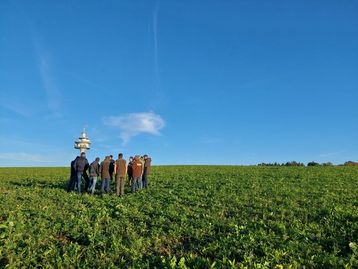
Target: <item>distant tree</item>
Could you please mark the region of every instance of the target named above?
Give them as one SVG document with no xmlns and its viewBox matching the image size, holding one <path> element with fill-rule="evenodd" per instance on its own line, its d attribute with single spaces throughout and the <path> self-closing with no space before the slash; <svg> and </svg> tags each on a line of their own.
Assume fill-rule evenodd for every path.
<svg viewBox="0 0 358 269">
<path fill-rule="evenodd" d="M 312 161 L 313 162 L 310 162 L 306 165 L 309 166 L 320 166 L 320 164 L 316 162 Z"/>
<path fill-rule="evenodd" d="M 322 166 L 333 166 L 333 163 L 329 162 L 325 162 L 327 163 L 322 163 Z"/>
<path fill-rule="evenodd" d="M 348 161 L 344 163 L 344 166 L 358 166 L 358 162 L 350 161 Z"/>
<path fill-rule="evenodd" d="M 293 161 L 289 162 L 288 162 L 284 165 L 287 166 L 306 166 L 304 164 L 299 162 Z"/>
<path fill-rule="evenodd" d="M 259 163 L 258 166 L 305 166 L 305 164 L 303 163 L 298 162 L 294 161 L 289 162 L 283 163 L 281 164 L 277 162 L 271 163 Z"/>
<path fill-rule="evenodd" d="M 259 166 L 280 166 L 280 164 L 276 162 L 274 163 L 261 163 L 257 165 Z"/>
</svg>

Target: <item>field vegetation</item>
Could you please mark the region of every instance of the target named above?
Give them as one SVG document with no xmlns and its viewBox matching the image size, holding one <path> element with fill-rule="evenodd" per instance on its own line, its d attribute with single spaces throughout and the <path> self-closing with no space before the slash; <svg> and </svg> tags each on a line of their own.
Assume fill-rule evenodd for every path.
<svg viewBox="0 0 358 269">
<path fill-rule="evenodd" d="M 0 168 L 0 267 L 17 268 L 43 267 L 50 268 L 109 268 L 122 267 L 129 268 L 283 268 L 358 268 L 358 167 L 314 167 L 269 167 L 209 166 L 164 166 L 154 167 L 150 180 L 150 189 L 133 194 L 128 192 L 123 198 L 106 195 L 79 195 L 65 191 L 69 175 L 69 168 Z"/>
</svg>

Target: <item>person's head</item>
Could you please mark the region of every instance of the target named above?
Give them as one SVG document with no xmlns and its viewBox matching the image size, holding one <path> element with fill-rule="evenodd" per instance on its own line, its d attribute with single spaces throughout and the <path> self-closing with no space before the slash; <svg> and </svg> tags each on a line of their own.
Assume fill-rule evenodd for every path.
<svg viewBox="0 0 358 269">
<path fill-rule="evenodd" d="M 129 158 L 130 163 L 131 162 L 133 161 L 133 157 L 131 155 Z"/>
<path fill-rule="evenodd" d="M 148 155 L 146 153 L 143 157 L 144 160 L 148 159 Z"/>
<path fill-rule="evenodd" d="M 122 159 L 123 158 L 123 154 L 121 153 L 118 154 L 118 159 Z"/>
<path fill-rule="evenodd" d="M 110 160 L 114 159 L 113 158 L 113 155 L 109 155 Z"/>
<path fill-rule="evenodd" d="M 138 160 L 136 161 L 140 160 L 140 156 L 138 155 L 137 155 L 135 156 L 135 160 Z"/>
<path fill-rule="evenodd" d="M 86 153 L 84 152 L 82 152 L 80 156 L 83 158 L 87 157 L 86 156 Z"/>
<path fill-rule="evenodd" d="M 98 157 L 96 157 L 95 161 L 98 162 L 100 161 L 100 158 Z"/>
</svg>

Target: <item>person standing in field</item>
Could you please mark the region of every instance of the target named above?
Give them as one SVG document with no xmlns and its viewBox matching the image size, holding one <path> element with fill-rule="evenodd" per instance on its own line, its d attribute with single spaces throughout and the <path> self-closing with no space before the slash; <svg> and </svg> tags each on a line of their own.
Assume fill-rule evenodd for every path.
<svg viewBox="0 0 358 269">
<path fill-rule="evenodd" d="M 124 194 L 124 188 L 125 178 L 127 171 L 126 161 L 127 160 L 123 159 L 123 154 L 121 153 L 118 154 L 118 159 L 115 163 L 114 168 L 114 172 L 116 176 L 116 192 L 117 196 L 123 196 Z"/>
<path fill-rule="evenodd" d="M 140 184 L 140 189 L 144 188 L 143 187 L 143 179 L 142 181 L 143 177 L 144 167 L 145 161 L 144 160 L 144 156 L 140 156 L 140 160 L 142 164 L 142 174 L 140 182 L 139 186 Z"/>
<path fill-rule="evenodd" d="M 72 192 L 70 191 L 74 190 L 77 179 L 76 170 L 75 172 L 74 164 L 78 157 L 79 159 L 79 157 L 78 155 L 73 161 L 72 160 L 70 165 L 71 167 L 70 178 L 67 188 L 67 192 Z"/>
<path fill-rule="evenodd" d="M 140 180 L 140 184 L 139 185 L 141 190 L 143 187 L 143 183 L 142 178 L 143 180 L 144 165 L 145 161 L 144 160 L 144 156 L 140 156 L 140 160 L 142 164 L 142 175 Z"/>
<path fill-rule="evenodd" d="M 143 169 L 143 165 L 140 159 L 139 155 L 136 155 L 132 163 L 132 171 L 133 175 L 132 184 L 131 189 L 132 187 L 132 192 L 136 192 L 136 191 L 141 189 L 142 187 L 142 180 Z"/>
<path fill-rule="evenodd" d="M 147 157 L 149 156 L 145 154 L 143 157 L 144 161 L 144 166 L 142 180 L 143 188 L 148 188 L 148 178 L 150 173 L 151 165 L 151 158 Z"/>
<path fill-rule="evenodd" d="M 129 160 L 127 168 L 127 172 L 129 184 L 130 188 L 131 187 L 133 175 L 132 171 L 132 167 L 133 157 L 131 157 L 133 156 L 129 157 Z"/>
<path fill-rule="evenodd" d="M 106 156 L 104 161 L 101 164 L 101 179 L 102 177 L 101 191 L 102 195 L 104 191 L 104 188 L 106 188 L 106 191 L 109 195 L 110 193 L 110 175 L 109 171 L 110 163 L 110 157 L 108 156 Z"/>
<path fill-rule="evenodd" d="M 145 161 L 144 160 L 144 156 L 141 156 L 140 159 L 141 163 L 142 161 L 143 168 L 144 170 L 144 165 Z"/>
<path fill-rule="evenodd" d="M 90 189 L 92 196 L 94 193 L 95 189 L 98 178 L 100 174 L 100 163 L 99 165 L 100 158 L 98 157 L 96 157 L 95 161 L 91 163 L 89 171 L 90 173 L 91 186 Z"/>
<path fill-rule="evenodd" d="M 111 182 L 113 182 L 113 175 L 115 170 L 114 167 L 115 161 L 113 159 L 113 155 L 109 155 L 110 165 L 109 167 L 109 171 Z"/>
<path fill-rule="evenodd" d="M 77 176 L 77 187 L 78 193 L 81 193 L 81 186 L 82 176 L 85 180 L 85 192 L 87 192 L 89 185 L 89 180 L 88 176 L 86 172 L 89 166 L 88 159 L 87 161 L 86 155 L 83 151 L 78 159 L 77 157 L 73 165 L 73 167 Z"/>
</svg>

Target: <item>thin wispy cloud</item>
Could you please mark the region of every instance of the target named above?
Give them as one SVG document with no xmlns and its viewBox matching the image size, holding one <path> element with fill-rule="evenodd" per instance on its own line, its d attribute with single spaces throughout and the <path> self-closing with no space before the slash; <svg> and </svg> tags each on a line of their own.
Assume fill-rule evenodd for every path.
<svg viewBox="0 0 358 269">
<path fill-rule="evenodd" d="M 61 96 L 53 77 L 50 64 L 49 62 L 49 58 L 45 55 L 40 55 L 40 71 L 44 89 L 45 89 L 47 97 L 47 101 L 48 109 L 52 112 L 56 114 L 59 114 L 60 105 L 61 101 Z"/>
<path fill-rule="evenodd" d="M 0 166 L 44 166 L 63 165 L 67 165 L 72 158 L 73 158 L 73 154 L 64 152 L 61 152 L 41 154 L 31 152 L 23 151 L 16 152 L 0 152 Z"/>
<path fill-rule="evenodd" d="M 10 136 L 0 135 L 0 166 L 44 166 L 63 165 L 67 165 L 73 157 L 73 149 L 71 146 L 67 147 L 63 147 L 63 145 L 48 143 L 45 141 L 38 142 L 31 139 L 15 136 Z"/>
<path fill-rule="evenodd" d="M 5 99 L 4 99 L 0 102 L 0 106 L 8 110 L 21 116 L 26 118 L 31 117 L 34 113 L 34 111 L 29 108 L 32 107 L 28 104 L 24 103 L 23 99 L 22 101 L 7 98 Z"/>
<path fill-rule="evenodd" d="M 104 125 L 114 127 L 120 129 L 120 137 L 124 144 L 128 143 L 132 137 L 136 136 L 140 134 L 160 135 L 160 131 L 165 125 L 165 123 L 161 116 L 152 112 L 144 112 L 140 113 L 132 113 L 124 115 L 116 116 L 112 116 L 104 118 L 103 121 Z"/>
<path fill-rule="evenodd" d="M 159 7 L 159 3 L 157 0 L 153 13 L 153 37 L 154 55 L 154 59 L 155 77 L 156 81 L 157 85 L 156 85 L 158 89 L 160 86 L 159 65 L 158 60 L 158 19 Z"/>
<path fill-rule="evenodd" d="M 6 167 L 13 166 L 11 167 L 32 166 L 56 166 L 60 165 L 64 166 L 68 164 L 73 158 L 73 154 L 71 153 L 61 152 L 41 154 L 34 153 L 32 152 L 20 151 L 18 152 L 4 152 L 0 153 L 0 167 Z"/>
<path fill-rule="evenodd" d="M 154 85 L 155 89 L 154 93 L 154 97 L 151 101 L 151 102 L 150 106 L 154 109 L 161 103 L 166 99 L 166 95 L 162 88 L 161 82 L 160 67 L 160 63 L 159 58 L 160 54 L 159 47 L 160 49 L 159 40 L 159 35 L 158 31 L 159 27 L 159 0 L 155 2 L 155 4 L 154 8 L 152 12 L 152 24 L 151 22 L 152 27 L 153 43 L 154 73 Z"/>
<path fill-rule="evenodd" d="M 46 158 L 38 154 L 33 154 L 22 152 L 9 152 L 5 153 L 0 153 L 0 160 L 5 160 L 10 161 L 8 160 L 19 162 L 30 162 L 45 163 L 49 162 Z"/>
<path fill-rule="evenodd" d="M 343 150 L 341 150 L 342 151 L 328 152 L 319 154 L 319 157 L 322 158 L 330 158 L 335 157 L 339 155 L 345 154 L 347 152 Z"/>
<path fill-rule="evenodd" d="M 47 107 L 53 115 L 58 116 L 60 115 L 61 99 L 61 93 L 57 85 L 55 77 L 53 73 L 53 66 L 50 55 L 43 45 L 40 39 L 37 35 L 33 35 L 33 41 L 35 49 L 38 59 L 38 65 L 43 87 L 44 91 L 45 90 L 47 102 Z"/>
<path fill-rule="evenodd" d="M 101 89 L 101 86 L 94 82 L 81 75 L 77 73 L 71 72 L 72 73 L 67 73 L 68 75 L 77 81 L 82 83 L 86 85 L 87 86 L 89 86 L 95 88 Z"/>
<path fill-rule="evenodd" d="M 204 144 L 216 144 L 224 142 L 221 140 L 223 139 L 212 137 L 202 137 L 201 139 L 200 137 L 200 142 Z"/>
</svg>

